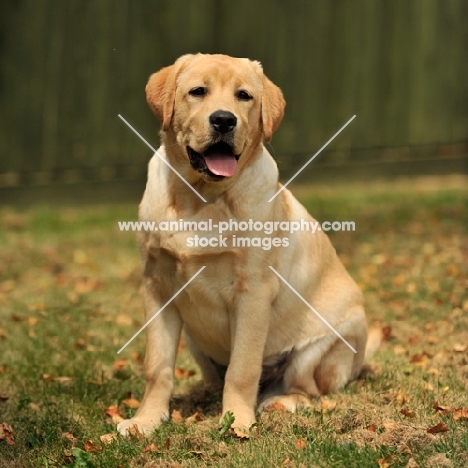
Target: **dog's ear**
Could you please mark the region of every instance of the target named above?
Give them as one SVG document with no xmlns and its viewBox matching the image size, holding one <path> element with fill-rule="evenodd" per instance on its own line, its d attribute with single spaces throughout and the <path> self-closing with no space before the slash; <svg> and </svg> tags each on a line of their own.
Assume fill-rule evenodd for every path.
<svg viewBox="0 0 468 468">
<path fill-rule="evenodd" d="M 184 66 L 194 55 L 188 54 L 178 58 L 173 65 L 163 68 L 159 71 L 151 75 L 145 89 L 147 101 L 150 107 L 162 123 L 162 128 L 164 131 L 168 130 L 171 122 L 174 108 L 174 103 L 176 87 L 176 80 L 178 75 Z"/>
<path fill-rule="evenodd" d="M 286 102 L 283 96 L 281 89 L 272 82 L 263 74 L 262 106 L 261 111 L 263 133 L 264 141 L 269 142 L 272 138 L 273 134 L 279 126 L 283 117 L 286 104 Z"/>
</svg>

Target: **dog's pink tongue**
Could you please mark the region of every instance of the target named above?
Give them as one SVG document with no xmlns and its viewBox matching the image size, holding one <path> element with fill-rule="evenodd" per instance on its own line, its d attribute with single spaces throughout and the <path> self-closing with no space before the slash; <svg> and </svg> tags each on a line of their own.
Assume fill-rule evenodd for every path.
<svg viewBox="0 0 468 468">
<path fill-rule="evenodd" d="M 230 177 L 234 175 L 237 165 L 237 161 L 234 156 L 218 153 L 213 153 L 215 154 L 205 155 L 204 157 L 209 170 L 213 173 L 217 175 Z"/>
</svg>

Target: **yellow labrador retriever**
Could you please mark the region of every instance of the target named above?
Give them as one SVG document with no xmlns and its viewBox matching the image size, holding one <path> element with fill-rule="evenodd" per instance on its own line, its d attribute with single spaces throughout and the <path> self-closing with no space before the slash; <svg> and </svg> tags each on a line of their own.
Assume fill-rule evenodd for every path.
<svg viewBox="0 0 468 468">
<path fill-rule="evenodd" d="M 192 222 L 190 230 L 140 232 L 139 245 L 144 266 L 146 319 L 150 319 L 168 302 L 167 306 L 147 328 L 146 362 L 146 389 L 142 404 L 133 418 L 119 423 L 118 430 L 125 435 L 134 425 L 146 435 L 168 418 L 177 348 L 182 330 L 202 373 L 205 384 L 212 387 L 223 386 L 223 414 L 230 411 L 235 415 L 234 428 L 249 428 L 255 420 L 255 412 L 277 401 L 292 411 L 311 398 L 342 388 L 348 381 L 357 377 L 363 364 L 367 338 L 367 329 L 361 293 L 339 260 L 327 236 L 321 230 L 285 233 L 278 222 L 271 224 L 275 231 L 261 236 L 278 240 L 267 243 L 254 243 L 260 232 L 240 230 L 241 225 L 272 222 L 315 221 L 287 189 L 268 202 L 280 188 L 277 165 L 262 143 L 269 141 L 282 120 L 285 104 L 281 90 L 266 77 L 259 62 L 222 55 L 184 55 L 171 65 L 150 76 L 146 91 L 149 104 L 162 123 L 162 145 L 157 152 L 177 171 L 178 175 L 156 155 L 150 160 L 147 185 L 139 212 L 140 221 Z M 234 228 L 221 235 L 215 230 L 203 230 L 209 221 L 216 224 L 223 222 Z M 206 267 L 174 299 L 169 301 L 202 267 Z M 205 243 L 195 242 L 196 236 L 205 236 Z M 202 200 L 179 176 L 207 201 Z"/>
</svg>

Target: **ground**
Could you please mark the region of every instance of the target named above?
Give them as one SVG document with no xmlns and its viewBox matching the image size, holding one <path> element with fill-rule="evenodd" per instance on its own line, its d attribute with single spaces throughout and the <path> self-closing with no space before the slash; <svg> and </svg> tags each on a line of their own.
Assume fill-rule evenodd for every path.
<svg viewBox="0 0 468 468">
<path fill-rule="evenodd" d="M 362 376 L 343 390 L 312 402 L 312 407 L 291 415 L 278 406 L 265 411 L 247 438 L 239 438 L 218 423 L 221 406 L 219 395 L 204 393 L 200 385 L 200 373 L 182 342 L 175 374 L 177 386 L 171 409 L 173 418 L 146 440 L 137 436 L 127 439 L 116 436 L 115 422 L 134 413 L 143 392 L 144 335 L 140 336 L 118 356 L 117 351 L 143 324 L 141 273 L 134 233 L 118 231 L 117 221 L 136 219 L 136 205 L 80 206 L 74 207 L 42 206 L 21 210 L 9 208 L 0 209 L 0 464 L 1 468 L 58 467 L 175 467 L 179 466 L 262 467 L 463 467 L 468 465 L 468 228 L 466 180 L 446 179 L 377 184 L 370 186 L 348 184 L 331 187 L 293 187 L 293 191 L 319 221 L 355 220 L 356 231 L 329 234 L 341 258 L 365 294 L 369 323 L 380 322 L 384 333 L 380 349 L 368 362 Z"/>
</svg>

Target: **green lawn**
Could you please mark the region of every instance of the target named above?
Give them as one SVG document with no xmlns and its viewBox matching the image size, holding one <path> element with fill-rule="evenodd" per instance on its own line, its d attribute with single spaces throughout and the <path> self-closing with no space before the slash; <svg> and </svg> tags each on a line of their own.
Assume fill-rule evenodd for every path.
<svg viewBox="0 0 468 468">
<path fill-rule="evenodd" d="M 231 432 L 221 435 L 219 426 L 220 396 L 204 394 L 200 387 L 200 375 L 182 343 L 176 372 L 178 393 L 172 402 L 174 420 L 162 426 L 151 439 L 100 438 L 115 431 L 112 413 L 126 417 L 134 413 L 134 400 L 140 400 L 144 389 L 143 371 L 144 335 L 140 336 L 119 356 L 116 351 L 143 325 L 141 274 L 134 233 L 118 232 L 117 220 L 135 220 L 137 206 L 61 207 L 37 207 L 19 212 L 12 208 L 0 209 L 0 467 L 123 467 L 227 466 L 232 467 L 468 467 L 468 414 L 457 409 L 468 407 L 468 191 L 459 188 L 406 186 L 370 188 L 351 186 L 334 190 L 297 188 L 296 194 L 318 220 L 354 220 L 357 231 L 330 234 L 341 259 L 365 293 L 369 322 L 382 321 L 385 337 L 380 350 L 371 360 L 364 374 L 343 391 L 313 402 L 313 407 L 293 415 L 276 410 L 262 414 L 248 441 L 236 439 Z"/>
</svg>

